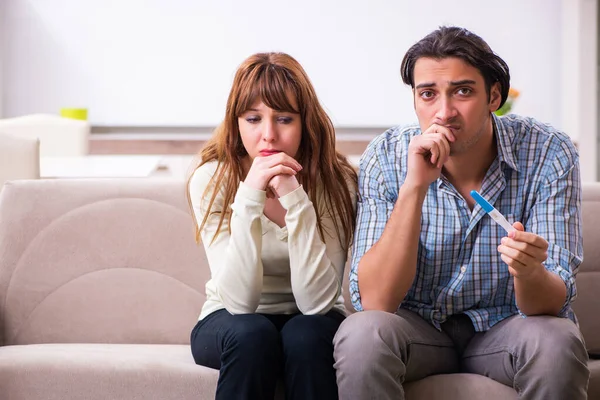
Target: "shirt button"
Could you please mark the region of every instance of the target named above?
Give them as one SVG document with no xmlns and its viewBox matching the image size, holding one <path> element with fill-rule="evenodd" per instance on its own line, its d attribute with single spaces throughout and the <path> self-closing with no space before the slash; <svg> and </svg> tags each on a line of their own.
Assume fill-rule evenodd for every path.
<svg viewBox="0 0 600 400">
<path fill-rule="evenodd" d="M 466 272 L 467 268 L 466 266 L 462 266 L 460 270 L 462 271 L 460 272 L 464 274 Z"/>
</svg>

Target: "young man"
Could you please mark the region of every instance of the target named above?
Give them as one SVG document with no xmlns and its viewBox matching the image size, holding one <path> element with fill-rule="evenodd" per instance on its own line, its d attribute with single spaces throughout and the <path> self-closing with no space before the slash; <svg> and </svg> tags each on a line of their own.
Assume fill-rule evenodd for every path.
<svg viewBox="0 0 600 400">
<path fill-rule="evenodd" d="M 441 27 L 414 45 L 405 56 L 401 68 L 403 81 L 412 87 L 419 126 L 390 129 L 371 143 L 360 161 L 358 213 L 349 290 L 357 312 L 343 322 L 334 340 L 339 394 L 342 399 L 403 399 L 403 383 L 441 373 L 466 372 L 484 375 L 518 390 L 521 399 L 585 399 L 589 375 L 586 350 L 570 305 L 576 294 L 575 275 L 582 260 L 579 155 L 567 135 L 533 119 L 514 116 L 498 117 L 493 114 L 507 99 L 510 78 L 508 67 L 480 37 L 460 27 Z M 491 219 L 470 195 L 471 190 L 476 190 L 510 221 L 515 230 L 508 233 Z"/>
</svg>

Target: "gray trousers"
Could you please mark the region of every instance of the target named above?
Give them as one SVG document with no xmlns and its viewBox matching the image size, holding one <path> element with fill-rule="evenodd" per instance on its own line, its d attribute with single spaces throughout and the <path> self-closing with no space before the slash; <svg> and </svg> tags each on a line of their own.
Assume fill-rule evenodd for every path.
<svg viewBox="0 0 600 400">
<path fill-rule="evenodd" d="M 415 313 L 400 308 L 395 314 L 381 311 L 366 311 L 353 314 L 342 323 L 334 339 L 334 357 L 340 399 L 404 399 L 403 384 L 435 374 L 463 372 L 480 374 L 512 387 L 518 392 L 520 399 L 568 400 L 587 399 L 589 372 L 587 365 L 588 356 L 580 331 L 574 323 L 567 319 L 548 316 L 527 317 L 515 316 L 505 319 L 484 333 L 476 333 L 468 317 L 464 315 L 453 316 L 442 325 L 442 333 Z"/>
</svg>

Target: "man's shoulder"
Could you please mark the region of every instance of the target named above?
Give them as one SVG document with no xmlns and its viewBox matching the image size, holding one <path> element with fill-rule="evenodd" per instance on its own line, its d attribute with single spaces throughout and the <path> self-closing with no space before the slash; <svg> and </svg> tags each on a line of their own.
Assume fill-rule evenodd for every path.
<svg viewBox="0 0 600 400">
<path fill-rule="evenodd" d="M 567 147 L 574 147 L 573 142 L 569 135 L 549 124 L 532 117 L 511 114 L 497 118 L 505 129 L 517 138 L 516 142 L 521 144 L 525 141 L 537 145 L 541 142 L 547 142 L 559 145 L 563 144 Z"/>
<path fill-rule="evenodd" d="M 500 140 L 506 157 L 514 159 L 516 164 L 524 171 L 543 174 L 547 179 L 552 180 L 579 164 L 579 153 L 571 138 L 565 133 L 549 124 L 530 117 L 524 117 L 512 114 L 507 116 L 499 118 L 503 131 Z"/>
</svg>

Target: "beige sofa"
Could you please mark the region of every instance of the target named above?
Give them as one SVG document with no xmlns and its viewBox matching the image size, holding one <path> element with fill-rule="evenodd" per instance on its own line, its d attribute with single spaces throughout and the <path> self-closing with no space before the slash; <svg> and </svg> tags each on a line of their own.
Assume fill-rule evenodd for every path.
<svg viewBox="0 0 600 400">
<path fill-rule="evenodd" d="M 219 371 L 194 365 L 189 349 L 189 334 L 204 300 L 204 284 L 209 274 L 204 251 L 193 242 L 193 229 L 182 182 L 154 180 L 53 180 L 8 182 L 0 196 L 0 396 L 2 400 L 126 399 L 213 399 Z M 577 305 L 582 328 L 590 348 L 600 349 L 599 291 L 600 285 L 600 185 L 585 186 L 584 211 L 585 219 L 586 259 L 578 280 L 580 295 Z M 412 399 L 484 399 L 488 400 L 517 398 L 513 390 L 484 377 L 464 374 L 435 376 L 407 385 L 407 398 Z M 600 361 L 591 361 L 590 399 L 600 399 Z"/>
</svg>

